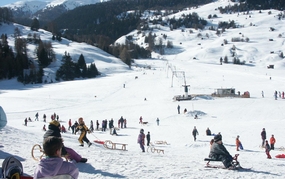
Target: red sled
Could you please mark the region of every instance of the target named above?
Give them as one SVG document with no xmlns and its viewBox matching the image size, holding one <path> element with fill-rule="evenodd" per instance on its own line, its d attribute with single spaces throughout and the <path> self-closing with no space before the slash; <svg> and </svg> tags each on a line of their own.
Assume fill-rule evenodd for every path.
<svg viewBox="0 0 285 179">
<path fill-rule="evenodd" d="M 105 142 L 106 141 L 94 140 L 94 142 L 100 144 L 104 144 Z"/>
<path fill-rule="evenodd" d="M 274 157 L 278 158 L 285 158 L 285 154 L 279 154 Z"/>
</svg>

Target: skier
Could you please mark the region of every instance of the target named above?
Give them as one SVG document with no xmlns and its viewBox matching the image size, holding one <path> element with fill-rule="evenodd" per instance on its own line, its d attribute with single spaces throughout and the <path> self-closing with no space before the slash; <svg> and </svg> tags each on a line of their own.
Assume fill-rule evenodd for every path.
<svg viewBox="0 0 285 179">
<path fill-rule="evenodd" d="M 267 159 L 271 159 L 270 151 L 271 149 L 270 148 L 270 144 L 269 146 L 267 139 L 265 142 L 265 152 L 267 156 Z"/>
<path fill-rule="evenodd" d="M 265 128 L 263 128 L 261 134 L 262 142 L 262 146 L 260 147 L 264 147 L 266 138 L 266 133 Z"/>
<path fill-rule="evenodd" d="M 196 126 L 194 126 L 194 128 L 192 132 L 193 138 L 194 136 L 194 141 L 196 141 L 196 135 L 199 135 L 198 130 L 197 131 Z"/>
<path fill-rule="evenodd" d="M 276 142 L 276 140 L 273 134 L 272 135 L 270 139 L 270 146 L 271 150 L 274 150 L 274 145 Z"/>
<path fill-rule="evenodd" d="M 209 158 L 216 160 L 221 160 L 223 163 L 225 167 L 230 169 L 234 167 L 233 165 L 232 167 L 232 162 L 233 158 L 230 154 L 225 147 L 222 142 L 222 136 L 220 135 L 216 135 L 214 138 L 214 143 L 212 144 L 209 156 Z"/>
<path fill-rule="evenodd" d="M 80 147 L 81 145 L 83 148 L 84 144 L 84 140 L 88 145 L 89 148 L 92 144 L 88 139 L 86 136 L 87 132 L 90 133 L 90 131 L 85 124 L 82 117 L 81 116 L 78 120 L 79 125 L 76 128 L 76 133 L 79 129 L 81 132 L 79 139 L 78 139 L 80 143 Z"/>
<path fill-rule="evenodd" d="M 138 137 L 138 141 L 136 141 L 140 144 L 140 148 L 142 149 L 142 152 L 145 152 L 145 147 L 144 149 L 145 142 L 145 138 L 144 129 L 142 129 L 141 128 L 140 133 Z"/>
<path fill-rule="evenodd" d="M 150 132 L 148 132 L 148 134 L 146 136 L 147 142 L 147 146 L 149 146 L 150 142 Z"/>
</svg>

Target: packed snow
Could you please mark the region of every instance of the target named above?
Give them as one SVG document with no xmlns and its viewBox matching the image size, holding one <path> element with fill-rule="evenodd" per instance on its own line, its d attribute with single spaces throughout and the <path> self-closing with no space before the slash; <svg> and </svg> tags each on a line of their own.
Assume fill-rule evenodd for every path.
<svg viewBox="0 0 285 179">
<path fill-rule="evenodd" d="M 178 30 L 171 31 L 164 29 L 156 30 L 157 34 L 165 33 L 174 42 L 174 47 L 164 55 L 153 54 L 153 58 L 136 60 L 131 70 L 103 52 L 95 48 L 97 55 L 103 57 L 94 61 L 99 71 L 103 71 L 103 75 L 98 78 L 46 84 L 33 84 L 25 85 L 18 83 L 15 79 L 7 81 L 0 81 L 0 104 L 6 113 L 8 121 L 7 126 L 0 130 L 1 139 L 0 144 L 0 164 L 7 156 L 14 155 L 23 163 L 24 173 L 32 175 L 38 162 L 31 157 L 31 150 L 34 144 L 41 144 L 43 139 L 43 125 L 47 126 L 52 114 L 58 114 L 60 123 L 67 128 L 69 118 L 73 123 L 82 116 L 88 127 L 92 119 L 95 128 L 96 119 L 100 121 L 100 128 L 102 120 L 114 118 L 116 128 L 118 120 L 122 115 L 127 121 L 127 128 L 118 130 L 118 136 L 110 135 L 109 130 L 105 132 L 95 131 L 86 137 L 94 143 L 90 146 L 79 147 L 78 136 L 68 131 L 62 134 L 65 146 L 72 148 L 82 156 L 88 158 L 87 163 L 77 163 L 80 172 L 79 179 L 110 178 L 215 178 L 283 178 L 285 174 L 284 168 L 285 160 L 274 156 L 285 153 L 284 148 L 285 144 L 284 131 L 285 113 L 284 115 L 285 99 L 278 97 L 275 101 L 274 92 L 285 92 L 284 65 L 284 59 L 279 58 L 277 54 L 270 54 L 271 51 L 284 51 L 284 37 L 278 38 L 278 34 L 284 34 L 285 25 L 276 19 L 277 11 L 271 10 L 272 14 L 265 12 L 251 11 L 251 19 L 248 15 L 222 14 L 213 10 L 219 7 L 228 5 L 228 1 L 220 1 L 183 12 L 196 12 L 205 18 L 210 14 L 216 13 L 220 19 L 213 19 L 213 25 L 222 20 L 236 19 L 243 28 L 229 29 L 223 34 L 224 38 L 219 38 L 211 31 L 201 31 L 202 35 L 209 32 L 210 38 L 202 40 L 196 36 L 198 32 L 192 34 Z M 208 157 L 212 136 L 206 136 L 205 130 L 209 127 L 214 134 L 221 132 L 225 146 L 232 155 L 239 154 L 239 161 L 242 166 L 252 170 L 244 171 L 205 168 L 204 158 Z M 245 65 L 220 64 L 219 58 L 224 56 L 233 45 L 237 46 L 239 58 L 245 60 Z M 268 141 L 273 133 L 277 141 L 275 147 L 271 152 L 272 159 L 267 159 L 265 151 L 261 146 L 261 135 L 262 127 L 266 129 Z M 234 88 L 236 93 L 250 92 L 250 98 L 232 97 L 214 97 L 210 95 L 219 88 Z M 145 133 L 150 132 L 152 145 L 144 154 L 140 148 L 137 139 L 140 129 L 144 129 Z M 127 151 L 106 149 L 102 144 L 95 143 L 95 140 L 104 141 L 109 140 L 113 142 L 127 144 Z M 181 101 L 174 101 L 172 97 L 185 94 L 183 85 L 190 85 L 188 94 L 193 96 L 193 100 Z M 73 42 L 55 49 L 62 50 L 62 56 L 66 47 L 72 54 L 79 46 Z M 251 41 L 234 43 L 229 40 L 240 34 L 245 34 Z M 245 150 L 236 151 L 235 139 L 238 134 Z M 195 125 L 198 130 L 199 134 L 195 143 L 192 134 Z M 150 151 L 151 147 L 164 150 L 164 154 Z M 29 117 L 33 120 L 24 127 L 24 119 Z M 223 39 L 228 39 L 229 44 L 221 46 Z M 140 115 L 147 124 L 139 124 Z M 35 121 L 35 113 L 39 113 L 39 121 Z M 47 115 L 47 122 L 43 123 L 43 114 Z M 271 26 L 276 28 L 276 32 L 268 31 Z M 114 64 L 109 71 L 110 57 Z M 274 65 L 274 69 L 267 69 L 270 64 Z M 214 165 L 222 165 L 222 162 L 215 162 Z M 180 105 L 180 115 L 176 109 Z M 248 26 L 251 22 L 257 26 Z M 193 119 L 197 113 L 199 119 Z M 158 117 L 160 121 L 158 126 L 156 121 Z M 182 112 L 186 107 L 187 113 Z M 268 41 L 269 37 L 275 41 Z M 105 58 L 108 63 L 103 63 Z M 43 39 L 46 33 L 42 33 Z"/>
</svg>

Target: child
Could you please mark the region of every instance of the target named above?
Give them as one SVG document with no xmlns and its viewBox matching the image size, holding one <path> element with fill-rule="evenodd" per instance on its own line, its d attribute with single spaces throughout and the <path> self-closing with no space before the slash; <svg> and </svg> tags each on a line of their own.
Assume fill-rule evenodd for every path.
<svg viewBox="0 0 285 179">
<path fill-rule="evenodd" d="M 239 134 L 236 139 L 236 150 L 239 151 L 239 147 L 242 151 L 243 149 L 242 145 L 239 139 Z"/>
<path fill-rule="evenodd" d="M 84 140 L 88 145 L 89 148 L 92 144 L 87 138 L 86 136 L 87 132 L 89 133 L 91 132 L 87 127 L 84 122 L 82 117 L 81 116 L 78 120 L 79 125 L 76 128 L 76 133 L 79 129 L 81 132 L 79 139 L 78 139 L 80 143 L 80 147 L 81 145 L 83 148 L 84 144 Z"/>
<path fill-rule="evenodd" d="M 271 149 L 270 148 L 270 144 L 269 146 L 267 139 L 265 142 L 265 152 L 267 156 L 267 159 L 271 159 L 270 151 Z"/>
<path fill-rule="evenodd" d="M 274 150 L 274 145 L 276 141 L 275 137 L 274 136 L 273 134 L 270 139 L 270 144 L 271 150 Z"/>
<path fill-rule="evenodd" d="M 45 153 L 47 157 L 41 160 L 36 169 L 34 173 L 34 179 L 43 178 L 50 178 L 52 177 L 61 175 L 62 176 L 69 176 L 75 179 L 77 179 L 79 174 L 79 171 L 75 164 L 65 161 L 61 158 L 61 150 L 63 146 L 62 139 L 62 138 L 52 136 L 45 138 L 43 145 L 44 153 Z"/>
</svg>

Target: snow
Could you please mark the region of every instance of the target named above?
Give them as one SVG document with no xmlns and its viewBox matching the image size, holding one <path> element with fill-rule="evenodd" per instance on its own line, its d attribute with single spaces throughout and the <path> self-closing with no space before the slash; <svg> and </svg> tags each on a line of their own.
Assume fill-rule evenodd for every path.
<svg viewBox="0 0 285 179">
<path fill-rule="evenodd" d="M 75 8 L 80 6 L 94 4 L 102 2 L 104 2 L 107 0 L 51 0 L 31 0 L 15 1 L 15 2 L 12 0 L 9 1 L 5 0 L 3 3 L 1 0 L 0 6 L 7 7 L 8 7 L 14 10 L 20 9 L 23 11 L 27 11 L 33 13 L 34 13 L 42 9 L 44 9 L 61 5 L 63 5 L 65 6 L 67 10 L 71 10 Z"/>
<path fill-rule="evenodd" d="M 135 60 L 136 65 L 130 70 L 117 59 L 96 48 L 66 40 L 60 43 L 53 42 L 58 60 L 67 51 L 74 55 L 81 51 L 89 63 L 93 62 L 91 56 L 96 55 L 95 63 L 99 71 L 103 73 L 102 77 L 75 81 L 45 84 L 25 85 L 16 82 L 16 80 L 0 81 L 0 104 L 6 113 L 8 122 L 6 127 L 0 130 L 1 139 L 0 144 L 0 164 L 8 155 L 15 155 L 23 164 L 25 173 L 33 175 L 34 167 L 39 163 L 31 158 L 31 149 L 34 144 L 41 144 L 44 134 L 42 127 L 49 124 L 43 122 L 42 115 L 46 114 L 49 122 L 51 114 L 55 113 L 59 115 L 61 124 L 67 127 L 69 118 L 73 122 L 82 116 L 89 127 L 90 121 L 115 119 L 115 125 L 121 116 L 127 119 L 127 128 L 117 130 L 119 136 L 111 136 L 108 129 L 106 132 L 99 131 L 86 135 L 90 141 L 99 140 L 110 140 L 114 142 L 127 144 L 127 151 L 105 149 L 102 145 L 95 143 L 90 147 L 80 147 L 77 140 L 80 135 L 73 135 L 69 132 L 62 134 L 65 145 L 72 148 L 89 161 L 85 164 L 77 163 L 80 172 L 79 179 L 108 178 L 251 178 L 283 178 L 284 172 L 285 160 L 274 158 L 278 154 L 285 154 L 281 149 L 285 144 L 285 138 L 283 137 L 285 116 L 283 110 L 285 106 L 285 99 L 279 98 L 275 100 L 273 95 L 275 90 L 282 92 L 285 88 L 284 77 L 284 60 L 269 51 L 284 51 L 284 37 L 278 38 L 278 34 L 284 34 L 284 24 L 277 20 L 276 16 L 279 12 L 272 10 L 272 15 L 268 15 L 267 11 L 262 12 L 250 11 L 253 17 L 249 19 L 246 15 L 228 14 L 221 14 L 213 10 L 221 6 L 228 5 L 228 1 L 221 1 L 186 11 L 194 11 L 205 18 L 210 14 L 216 13 L 219 18 L 212 21 L 213 25 L 222 20 L 235 19 L 245 28 L 229 29 L 219 38 L 211 31 L 201 31 L 202 35 L 209 32 L 210 38 L 205 40 L 197 39 L 197 30 L 192 34 L 180 30 L 156 29 L 157 34 L 167 33 L 168 38 L 174 42 L 174 48 L 170 51 L 166 51 L 166 55 L 153 54 L 154 58 Z M 239 161 L 243 167 L 250 167 L 251 171 L 243 172 L 219 169 L 206 169 L 204 160 L 209 154 L 211 137 L 207 136 L 205 132 L 208 126 L 213 133 L 221 132 L 224 144 L 231 154 L 240 154 Z M 142 127 L 146 134 L 149 130 L 155 148 L 164 150 L 164 154 L 148 152 L 142 153 L 137 142 L 137 137 Z M 260 148 L 262 127 L 266 129 L 268 139 L 273 133 L 277 141 L 275 150 L 271 152 L 273 159 L 267 159 L 264 149 Z M 209 96 L 218 88 L 234 88 L 242 94 L 246 91 L 250 91 L 250 98 L 235 98 L 231 97 L 221 98 Z M 219 59 L 225 55 L 233 45 L 237 46 L 239 58 L 246 60 L 246 65 L 219 64 Z M 172 101 L 174 96 L 184 94 L 184 79 L 182 73 L 172 77 L 172 70 L 185 72 L 186 85 L 190 85 L 189 94 L 200 96 L 188 101 Z M 247 43 L 243 42 L 234 43 L 229 40 L 239 35 L 239 31 L 251 40 Z M 235 139 L 238 134 L 245 150 L 236 151 L 235 144 Z M 196 143 L 193 140 L 192 131 L 195 125 L 199 132 Z M 177 114 L 177 105 L 180 105 L 182 111 L 187 107 L 188 113 Z M 138 124 L 140 115 L 149 124 L 145 125 Z M 33 121 L 24 126 L 25 117 L 30 117 Z M 154 141 L 165 141 L 170 145 L 157 145 Z M 41 121 L 34 121 L 34 115 L 38 112 Z M 48 38 L 47 32 L 42 31 L 41 38 Z M 223 39 L 228 39 L 229 44 L 222 47 Z M 274 64 L 275 69 L 266 69 L 268 64 Z M 269 27 L 276 27 L 276 32 L 269 31 Z M 156 123 L 157 118 L 161 119 L 158 127 Z M 198 114 L 199 119 L 194 119 L 194 114 Z M 266 97 L 260 96 L 263 90 Z M 250 22 L 257 26 L 249 26 Z M 275 39 L 270 43 L 269 38 Z M 2 32 L 4 26 L 0 26 Z"/>
</svg>

